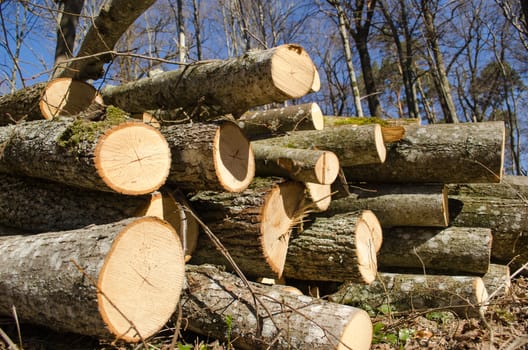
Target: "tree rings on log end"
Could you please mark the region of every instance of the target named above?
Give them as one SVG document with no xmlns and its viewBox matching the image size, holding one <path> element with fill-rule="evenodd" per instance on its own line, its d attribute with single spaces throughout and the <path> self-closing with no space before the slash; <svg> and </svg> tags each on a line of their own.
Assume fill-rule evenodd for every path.
<svg viewBox="0 0 528 350">
<path fill-rule="evenodd" d="M 383 241 L 383 231 L 380 223 L 377 217 L 372 210 L 361 210 L 361 219 L 367 224 L 369 228 L 371 233 L 372 239 L 376 253 L 380 251 Z"/>
<path fill-rule="evenodd" d="M 118 125 L 106 131 L 97 144 L 95 151 L 95 165 L 100 176 L 108 187 L 119 193 L 130 195 L 137 195 L 146 194 L 156 190 L 164 184 L 169 173 L 171 161 L 170 149 L 168 143 L 158 130 L 141 122 L 127 122 Z"/>
<path fill-rule="evenodd" d="M 240 192 L 244 190 L 248 187 L 255 175 L 255 161 L 253 152 L 249 141 L 238 126 L 232 122 L 224 122 L 217 130 L 214 140 L 213 151 L 213 160 L 218 180 L 224 189 L 231 192 Z"/>
<path fill-rule="evenodd" d="M 166 222 L 154 217 L 143 217 L 124 227 L 115 240 L 105 260 L 97 281 L 99 311 L 109 331 L 117 337 L 125 341 L 136 342 L 149 337 L 158 332 L 166 323 L 174 312 L 179 301 L 183 285 L 185 271 L 183 253 L 181 243 L 175 230 Z"/>
<path fill-rule="evenodd" d="M 315 174 L 317 179 L 320 184 L 326 184 L 330 185 L 334 182 L 338 175 L 340 170 L 339 160 L 337 156 L 332 152 L 327 151 L 323 151 L 323 153 L 316 163 L 315 169 Z"/>
<path fill-rule="evenodd" d="M 364 283 L 369 284 L 373 282 L 376 278 L 377 271 L 376 244 L 373 239 L 370 227 L 364 219 L 359 219 L 356 224 L 355 231 L 355 241 L 357 261 L 358 265 L 357 268 L 360 274 L 363 279 Z"/>
<path fill-rule="evenodd" d="M 93 102 L 103 104 L 103 100 L 101 96 L 92 85 L 82 81 L 74 80 L 71 78 L 58 78 L 51 81 L 46 87 L 39 104 L 40 111 L 45 119 L 49 120 L 59 116 L 74 116 L 87 109 Z"/>
<path fill-rule="evenodd" d="M 300 219 L 298 209 L 304 195 L 304 189 L 301 183 L 297 182 L 289 181 L 280 184 L 267 193 L 265 203 L 262 208 L 261 214 L 260 235 L 260 241 L 264 257 L 272 270 L 278 277 L 282 276 L 287 253 L 291 229 L 298 223 Z"/>
<path fill-rule="evenodd" d="M 271 75 L 275 87 L 290 98 L 299 98 L 305 95 L 311 91 L 314 84 L 315 74 L 316 69 L 310 57 L 302 47 L 297 45 L 288 44 L 278 47 L 271 60 Z"/>
<path fill-rule="evenodd" d="M 358 350 L 363 349 L 367 350 L 370 349 L 373 335 L 372 322 L 367 312 L 361 309 L 356 309 L 348 323 L 344 328 L 339 340 L 340 342 L 337 347 L 337 350 L 353 349 Z"/>
</svg>

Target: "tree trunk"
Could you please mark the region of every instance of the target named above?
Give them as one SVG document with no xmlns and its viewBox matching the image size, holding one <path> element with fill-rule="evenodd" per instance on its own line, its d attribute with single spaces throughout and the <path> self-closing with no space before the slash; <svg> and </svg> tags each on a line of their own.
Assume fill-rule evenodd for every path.
<svg viewBox="0 0 528 350">
<path fill-rule="evenodd" d="M 315 217 L 312 222 L 304 223 L 302 229 L 290 239 L 284 272 L 285 277 L 302 280 L 321 281 L 341 281 L 350 280 L 360 283 L 371 283 L 376 277 L 377 270 L 376 253 L 376 245 L 369 225 L 364 219 L 361 212 L 343 214 L 330 217 Z"/>
<path fill-rule="evenodd" d="M 13 124 L 21 120 L 30 121 L 44 119 L 38 106 L 47 83 L 40 83 L 27 88 L 19 90 L 11 94 L 0 96 L 0 126 L 4 126 L 9 124 Z"/>
<path fill-rule="evenodd" d="M 481 277 L 433 275 L 418 275 L 379 273 L 376 281 L 369 285 L 347 282 L 340 287 L 339 291 L 329 297 L 330 301 L 364 308 L 377 309 L 383 306 L 389 306 L 394 312 L 424 311 L 433 308 L 443 308 L 452 310 L 462 317 L 473 316 L 478 317 L 480 304 L 486 301 L 488 294 Z"/>
<path fill-rule="evenodd" d="M 185 272 L 181 244 L 174 229 L 167 223 L 157 218 L 145 217 L 125 220 L 115 223 L 68 231 L 46 233 L 35 235 L 0 237 L 0 314 L 9 315 L 14 305 L 20 320 L 51 327 L 58 331 L 66 331 L 112 339 L 117 338 L 125 341 L 136 342 L 157 333 L 170 318 L 179 301 Z"/>
<path fill-rule="evenodd" d="M 293 132 L 286 136 L 278 137 L 255 141 L 255 143 L 272 146 L 278 146 L 303 149 L 317 149 L 330 151 L 336 153 L 342 167 L 363 164 L 376 164 L 381 163 L 385 160 L 386 150 L 383 140 L 380 125 L 374 124 L 361 126 L 357 125 L 344 125 L 338 128 L 310 131 L 301 131 Z"/>
<path fill-rule="evenodd" d="M 376 214 L 383 228 L 398 226 L 439 227 L 447 227 L 449 218 L 447 190 L 444 185 L 430 184 L 408 184 L 402 185 L 362 184 L 358 186 L 350 186 L 349 190 L 351 194 L 347 197 L 333 200 L 325 215 L 330 215 L 368 209 L 372 210 Z"/>
<path fill-rule="evenodd" d="M 46 179 L 84 188 L 133 195 L 139 195 L 149 193 L 159 188 L 166 180 L 170 167 L 170 150 L 166 140 L 157 129 L 140 122 L 125 122 L 125 118 L 110 116 L 110 106 L 107 110 L 108 120 L 100 122 L 89 122 L 81 119 L 54 121 L 36 121 L 7 126 L 0 128 L 0 171 L 6 173 L 19 174 Z"/>
<path fill-rule="evenodd" d="M 323 114 L 317 103 L 307 103 L 305 104 L 295 105 L 274 109 L 259 111 L 251 111 L 244 113 L 237 123 L 241 128 L 246 136 L 251 140 L 268 137 L 284 135 L 285 133 L 297 130 L 320 130 L 324 128 Z"/>
<path fill-rule="evenodd" d="M 283 291 L 283 289 L 250 282 L 250 289 L 237 277 L 209 265 L 198 266 L 186 265 L 187 287 L 182 295 L 183 316 L 188 320 L 188 329 L 208 337 L 222 340 L 238 349 L 343 349 L 366 350 L 370 348 L 372 337 L 372 325 L 368 314 L 360 309 Z"/>
<path fill-rule="evenodd" d="M 172 160 L 168 181 L 183 191 L 212 190 L 223 190 L 231 192 L 240 192 L 247 188 L 254 176 L 255 170 L 254 156 L 249 142 L 240 129 L 236 124 L 228 121 L 223 121 L 215 123 L 191 123 L 168 126 L 160 130 L 170 145 Z"/>
<path fill-rule="evenodd" d="M 256 171 L 256 175 L 264 177 L 269 176 L 274 176 L 290 178 L 302 182 L 312 182 L 322 184 L 332 184 L 336 178 L 340 169 L 338 157 L 333 152 L 314 150 L 300 149 L 276 146 L 268 146 L 257 143 L 252 143 L 251 146 L 254 152 Z"/>
<path fill-rule="evenodd" d="M 106 87 L 102 92 L 105 103 L 117 106 L 131 112 L 141 112 L 151 109 L 168 109 L 181 108 L 182 113 L 194 120 L 201 120 L 215 118 L 220 115 L 231 114 L 239 117 L 250 108 L 274 102 L 278 102 L 301 97 L 310 92 L 313 83 L 315 67 L 307 53 L 300 46 L 288 44 L 262 51 L 250 51 L 241 57 L 224 60 L 210 60 L 189 65 L 180 70 L 163 73 L 151 78 L 146 78 L 120 86 Z"/>
<path fill-rule="evenodd" d="M 304 186 L 297 182 L 281 182 L 277 180 L 259 178 L 254 180 L 251 186 L 246 191 L 236 194 L 209 191 L 201 192 L 190 198 L 190 203 L 206 225 L 218 238 L 232 257 L 240 269 L 249 275 L 260 277 L 271 277 L 276 278 L 282 275 L 288 244 L 291 229 L 300 219 L 299 207 L 304 196 Z M 199 239 L 199 244 L 193 255 L 191 262 L 195 264 L 209 263 L 223 265 L 231 267 L 222 254 L 207 236 L 202 235 Z"/>
<path fill-rule="evenodd" d="M 476 182 L 500 182 L 503 168 L 505 131 L 503 122 L 485 122 L 487 123 L 439 124 L 417 127 L 405 127 L 405 137 L 399 142 L 387 144 L 387 160 L 382 164 L 361 165 L 352 167 L 342 163 L 348 181 L 360 181 L 394 183 L 422 183 L 426 182 L 449 183 Z"/>
<path fill-rule="evenodd" d="M 474 275 L 484 275 L 489 269 L 492 239 L 491 229 L 486 228 L 462 227 L 451 227 L 444 229 L 400 227 L 384 231 L 384 241 L 378 256 L 378 264 L 381 271 L 392 271 L 418 273 L 424 272 L 428 274 L 434 273 Z"/>
</svg>

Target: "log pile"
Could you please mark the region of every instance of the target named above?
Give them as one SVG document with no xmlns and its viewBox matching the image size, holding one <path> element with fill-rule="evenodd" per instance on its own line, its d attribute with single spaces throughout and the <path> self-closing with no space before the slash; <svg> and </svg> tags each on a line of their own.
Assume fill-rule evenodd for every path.
<svg viewBox="0 0 528 350">
<path fill-rule="evenodd" d="M 522 233 L 525 216 L 504 212 L 505 204 L 525 212 L 528 205 L 522 196 L 528 187 L 502 182 L 505 129 L 499 122 L 449 125 L 385 124 L 377 120 L 325 117 L 315 103 L 258 111 L 260 105 L 285 102 L 317 90 L 318 73 L 306 52 L 296 45 L 285 45 L 268 50 L 254 51 L 235 59 L 201 62 L 125 85 L 105 88 L 99 96 L 89 87 L 85 94 L 73 91 L 89 85 L 66 78 L 0 98 L 0 197 L 0 226 L 0 249 L 0 314 L 8 315 L 15 304 L 21 319 L 62 330 L 134 342 L 141 341 L 155 334 L 171 316 L 180 301 L 189 330 L 230 342 L 237 348 L 369 348 L 372 337 L 371 319 L 362 308 L 375 308 L 388 303 L 399 311 L 441 306 L 472 315 L 487 303 L 488 290 L 507 282 L 505 264 L 518 255 L 523 264 L 528 256 Z M 280 284 L 299 286 L 339 285 L 326 300 L 296 294 Z M 156 126 L 131 118 L 148 111 L 158 120 Z M 274 287 L 254 282 L 264 279 L 276 281 Z"/>
</svg>

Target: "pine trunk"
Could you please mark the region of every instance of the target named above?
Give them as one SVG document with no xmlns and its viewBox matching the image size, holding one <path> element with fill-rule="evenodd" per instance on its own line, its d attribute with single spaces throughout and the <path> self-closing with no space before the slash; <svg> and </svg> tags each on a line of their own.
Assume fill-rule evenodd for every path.
<svg viewBox="0 0 528 350">
<path fill-rule="evenodd" d="M 134 343 L 157 333 L 171 317 L 179 301 L 185 273 L 181 244 L 175 231 L 168 223 L 152 216 L 125 220 L 107 225 L 93 226 L 77 230 L 37 234 L 33 235 L 0 237 L 0 314 L 10 315 L 14 305 L 20 320 L 53 328 L 58 331 L 71 332 L 112 339 L 116 338 Z"/>
<path fill-rule="evenodd" d="M 204 336 L 225 341 L 237 349 L 343 349 L 366 350 L 370 348 L 372 337 L 372 323 L 367 313 L 361 309 L 329 302 L 294 293 L 285 292 L 283 288 L 278 288 L 250 282 L 250 289 L 237 277 L 209 265 L 198 266 L 186 265 L 187 287 L 182 295 L 183 317 L 188 321 L 188 329 Z"/>
</svg>

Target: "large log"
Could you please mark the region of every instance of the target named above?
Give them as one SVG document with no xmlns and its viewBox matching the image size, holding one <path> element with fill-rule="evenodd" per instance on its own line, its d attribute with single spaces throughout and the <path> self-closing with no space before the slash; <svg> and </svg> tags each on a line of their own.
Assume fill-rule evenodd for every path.
<svg viewBox="0 0 528 350">
<path fill-rule="evenodd" d="M 170 167 L 170 150 L 166 140 L 157 129 L 140 122 L 131 122 L 119 116 L 100 122 L 90 122 L 80 119 L 48 120 L 35 121 L 0 127 L 0 172 L 14 174 L 19 174 L 51 180 L 83 188 L 133 195 L 146 194 L 159 188 L 166 180 Z"/>
<path fill-rule="evenodd" d="M 439 275 L 423 275 L 379 273 L 377 279 L 369 285 L 347 282 L 342 285 L 337 292 L 329 296 L 329 300 L 338 303 L 376 310 L 382 307 L 396 312 L 425 311 L 432 308 L 439 308 L 451 310 L 463 317 L 468 316 L 478 316 L 480 308 L 487 308 L 483 303 L 487 301 L 488 294 L 482 279 L 478 277 Z"/>
<path fill-rule="evenodd" d="M 255 162 L 252 149 L 248 140 L 235 123 L 228 121 L 197 123 L 188 123 L 168 126 L 161 128 L 161 132 L 168 142 L 171 150 L 172 162 L 168 179 L 170 183 L 175 185 L 183 191 L 192 192 L 199 190 L 219 190 L 233 192 L 240 192 L 247 188 L 255 175 Z"/>
<path fill-rule="evenodd" d="M 490 228 L 464 227 L 449 227 L 444 229 L 420 227 L 400 227 L 384 230 L 384 240 L 378 256 L 378 263 L 380 271 L 390 271 L 396 270 L 414 273 L 419 273 L 423 272 L 441 274 L 484 275 L 488 270 L 490 262 L 492 239 L 492 234 Z"/>
<path fill-rule="evenodd" d="M 292 278 L 300 280 L 323 281 L 335 281 L 342 282 L 346 280 L 352 280 L 359 283 L 370 283 L 375 279 L 377 271 L 376 244 L 369 225 L 361 212 L 343 214 L 330 217 L 314 217 L 312 222 L 304 222 L 302 229 L 292 235 L 290 239 L 284 270 L 284 278 Z"/>
<path fill-rule="evenodd" d="M 246 136 L 251 140 L 255 139 L 282 135 L 288 132 L 299 130 L 321 130 L 324 126 L 323 114 L 319 106 L 315 103 L 305 103 L 307 104 L 294 105 L 273 109 L 258 111 L 249 111 L 243 114 L 238 123 Z"/>
<path fill-rule="evenodd" d="M 254 143 L 271 146 L 278 146 L 302 149 L 314 149 L 331 151 L 337 155 L 337 156 L 342 167 L 362 164 L 381 163 L 385 161 L 386 149 L 382 139 L 381 128 L 378 124 L 372 124 L 363 126 L 353 125 L 345 125 L 338 128 L 332 129 L 297 131 L 285 136 L 277 137 L 254 141 Z"/>
<path fill-rule="evenodd" d="M 402 139 L 405 133 L 404 125 L 410 125 L 415 124 L 419 125 L 419 119 L 418 124 L 416 123 L 417 119 L 383 119 L 375 117 L 355 117 L 333 116 L 324 116 L 324 127 L 333 128 L 351 124 L 355 125 L 376 124 L 380 124 L 384 142 L 388 143 L 398 141 Z"/>
<path fill-rule="evenodd" d="M 77 230 L 18 236 L 0 236 L 0 314 L 10 315 L 14 305 L 20 320 L 53 328 L 58 331 L 72 332 L 105 338 L 136 342 L 157 333 L 171 317 L 179 301 L 184 279 L 184 265 L 181 244 L 176 232 L 168 223 L 153 217 L 141 217 L 105 225 L 93 226 Z"/>
<path fill-rule="evenodd" d="M 311 150 L 274 146 L 268 146 L 257 143 L 252 143 L 251 146 L 254 152 L 256 171 L 256 175 L 261 177 L 270 176 L 286 177 L 295 180 L 303 182 L 311 182 L 323 184 L 332 184 L 336 178 L 340 169 L 338 157 L 333 153 L 328 151 Z"/>
<path fill-rule="evenodd" d="M 387 144 L 387 158 L 383 164 L 377 164 L 350 166 L 343 164 L 346 177 L 350 181 L 362 181 L 388 183 L 427 183 L 499 182 L 502 176 L 504 155 L 505 130 L 503 122 L 439 124 L 423 126 L 405 126 L 405 135 L 401 141 Z"/>
<path fill-rule="evenodd" d="M 182 312 L 187 321 L 188 329 L 207 337 L 229 341 L 236 349 L 351 349 L 358 350 L 370 348 L 372 337 L 372 323 L 367 313 L 361 309 L 287 292 L 280 288 L 250 282 L 249 288 L 237 277 L 208 265 L 198 266 L 186 265 L 187 286 L 182 295 Z"/>
<path fill-rule="evenodd" d="M 449 220 L 448 199 L 446 186 L 435 184 L 409 184 L 401 185 L 395 184 L 391 185 L 375 184 L 358 184 L 349 187 L 349 196 L 333 200 L 325 214 L 329 216 L 338 213 L 342 213 L 368 209 L 374 212 L 384 228 L 399 226 L 436 227 L 447 227 Z"/>
<path fill-rule="evenodd" d="M 256 178 L 247 190 L 238 194 L 231 193 L 206 191 L 200 192 L 190 198 L 190 203 L 195 211 L 199 214 L 202 220 L 218 238 L 242 271 L 250 276 L 279 278 L 283 272 L 291 229 L 302 217 L 302 213 L 299 208 L 304 196 L 304 187 L 301 183 L 267 178 Z M 232 268 L 224 257 L 207 235 L 200 235 L 199 243 L 192 256 L 191 263 L 196 264 L 208 263 L 226 266 Z"/>
<path fill-rule="evenodd" d="M 257 50 L 249 51 L 242 56 L 225 60 L 210 60 L 191 64 L 179 70 L 167 72 L 119 86 L 108 86 L 101 90 L 105 103 L 114 105 L 133 113 L 154 109 L 171 109 L 180 108 L 182 113 L 194 120 L 201 120 L 214 118 L 219 115 L 232 114 L 237 118 L 250 108 L 274 102 L 278 102 L 301 97 L 310 92 L 314 78 L 315 66 L 303 48 L 296 45 L 288 44 L 261 51 Z"/>
</svg>

